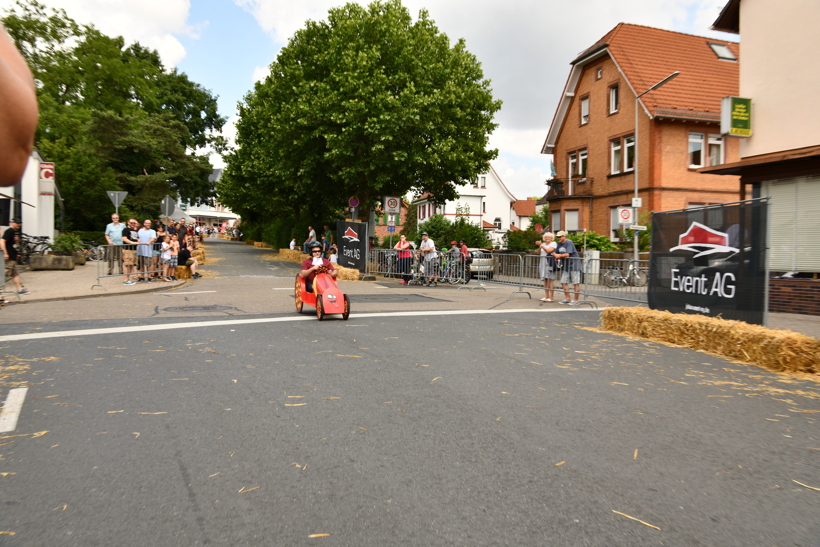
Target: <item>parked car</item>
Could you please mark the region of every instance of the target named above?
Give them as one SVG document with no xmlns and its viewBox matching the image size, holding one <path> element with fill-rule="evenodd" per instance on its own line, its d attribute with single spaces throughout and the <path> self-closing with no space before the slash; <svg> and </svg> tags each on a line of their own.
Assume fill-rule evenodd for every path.
<svg viewBox="0 0 820 547">
<path fill-rule="evenodd" d="M 487 250 L 475 248 L 467 248 L 473 260 L 470 266 L 471 278 L 492 279 L 494 269 L 493 262 L 493 255 Z"/>
</svg>

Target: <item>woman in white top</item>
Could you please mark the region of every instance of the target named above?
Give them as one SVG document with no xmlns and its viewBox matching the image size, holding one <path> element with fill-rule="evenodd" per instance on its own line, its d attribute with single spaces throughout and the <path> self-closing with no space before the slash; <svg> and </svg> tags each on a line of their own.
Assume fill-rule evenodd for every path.
<svg viewBox="0 0 820 547">
<path fill-rule="evenodd" d="M 540 265 L 539 263 L 540 276 L 544 283 L 546 296 L 540 300 L 546 302 L 553 302 L 554 290 L 553 280 L 555 279 L 555 261 L 552 254 L 555 250 L 554 233 L 548 232 L 542 236 L 542 241 L 536 241 L 535 243 L 540 253 Z"/>
</svg>

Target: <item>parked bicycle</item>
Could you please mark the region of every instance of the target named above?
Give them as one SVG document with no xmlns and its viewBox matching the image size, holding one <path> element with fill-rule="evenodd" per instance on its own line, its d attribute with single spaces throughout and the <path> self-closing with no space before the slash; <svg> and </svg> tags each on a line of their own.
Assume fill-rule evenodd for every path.
<svg viewBox="0 0 820 547">
<path fill-rule="evenodd" d="M 105 259 L 105 247 L 101 246 L 95 241 L 88 242 L 83 242 L 83 251 L 88 261 L 99 261 Z"/>
<path fill-rule="evenodd" d="M 33 254 L 46 254 L 51 250 L 51 246 L 48 242 L 49 238 L 46 236 L 30 236 L 21 232 L 20 236 L 20 240 L 17 244 L 18 253 L 17 260 L 18 264 L 23 265 L 29 263 L 29 257 Z"/>
<path fill-rule="evenodd" d="M 635 262 L 630 262 L 625 276 L 620 268 L 613 268 L 606 271 L 603 276 L 603 281 L 606 286 L 610 288 L 616 288 L 622 285 L 641 287 L 647 285 L 648 277 L 646 271 L 638 267 Z"/>
</svg>

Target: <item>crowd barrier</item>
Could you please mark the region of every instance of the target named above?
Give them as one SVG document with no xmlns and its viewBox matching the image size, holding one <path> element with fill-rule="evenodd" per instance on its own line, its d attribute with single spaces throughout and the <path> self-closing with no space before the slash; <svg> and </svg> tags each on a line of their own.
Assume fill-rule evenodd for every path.
<svg viewBox="0 0 820 547">
<path fill-rule="evenodd" d="M 435 256 L 423 255 L 420 250 L 399 251 L 391 249 L 371 249 L 368 260 L 367 273 L 374 275 L 381 275 L 387 278 L 399 278 L 410 284 L 417 285 L 436 285 L 440 283 L 447 283 L 455 285 L 467 285 L 474 276 L 471 271 L 469 261 L 459 253 L 437 251 Z"/>
<path fill-rule="evenodd" d="M 149 280 L 156 276 L 173 276 L 183 280 L 191 277 L 191 271 L 183 264 L 177 264 L 166 271 L 161 256 L 154 256 L 154 244 L 124 244 L 122 245 L 100 245 L 102 259 L 94 262 L 97 268 L 97 281 L 91 288 L 99 287 L 106 289 L 101 282 L 102 279 L 119 277 L 128 280 L 136 281 L 136 277 L 147 276 Z M 193 250 L 190 255 L 200 265 L 204 264 L 204 250 Z M 139 255 L 139 249 L 144 249 L 150 247 L 148 254 L 152 255 L 148 257 Z"/>
</svg>

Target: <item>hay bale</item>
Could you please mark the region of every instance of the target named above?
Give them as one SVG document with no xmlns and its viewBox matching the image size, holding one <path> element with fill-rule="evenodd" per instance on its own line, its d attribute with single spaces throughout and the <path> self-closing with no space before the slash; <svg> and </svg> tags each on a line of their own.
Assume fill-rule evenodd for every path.
<svg viewBox="0 0 820 547">
<path fill-rule="evenodd" d="M 264 242 L 255 242 L 254 245 L 255 248 L 270 249 L 272 249 L 272 247 L 268 244 Z"/>
<path fill-rule="evenodd" d="M 309 255 L 305 254 L 299 249 L 279 249 L 279 254 L 283 259 L 291 261 L 300 263 L 307 258 L 309 258 Z"/>
<path fill-rule="evenodd" d="M 186 266 L 176 266 L 174 272 L 173 276 L 178 279 L 182 279 L 182 280 L 191 278 L 191 274 L 190 269 Z"/>
<path fill-rule="evenodd" d="M 719 356 L 765 367 L 771 370 L 815 374 L 820 372 L 820 341 L 805 335 L 791 331 L 768 328 L 743 322 L 696 315 L 680 314 L 634 307 L 615 307 L 602 310 L 602 326 L 604 330 L 634 336 L 708 352 Z"/>
<path fill-rule="evenodd" d="M 245 243 L 247 245 L 255 245 L 256 242 L 252 240 L 245 240 L 244 244 Z"/>
<path fill-rule="evenodd" d="M 198 264 L 203 265 L 205 264 L 206 260 L 205 251 L 202 249 L 198 249 L 191 252 L 191 256 L 196 260 Z"/>
<path fill-rule="evenodd" d="M 338 271 L 337 280 L 352 281 L 358 281 L 360 275 L 359 270 L 335 265 L 336 270 Z"/>
</svg>

